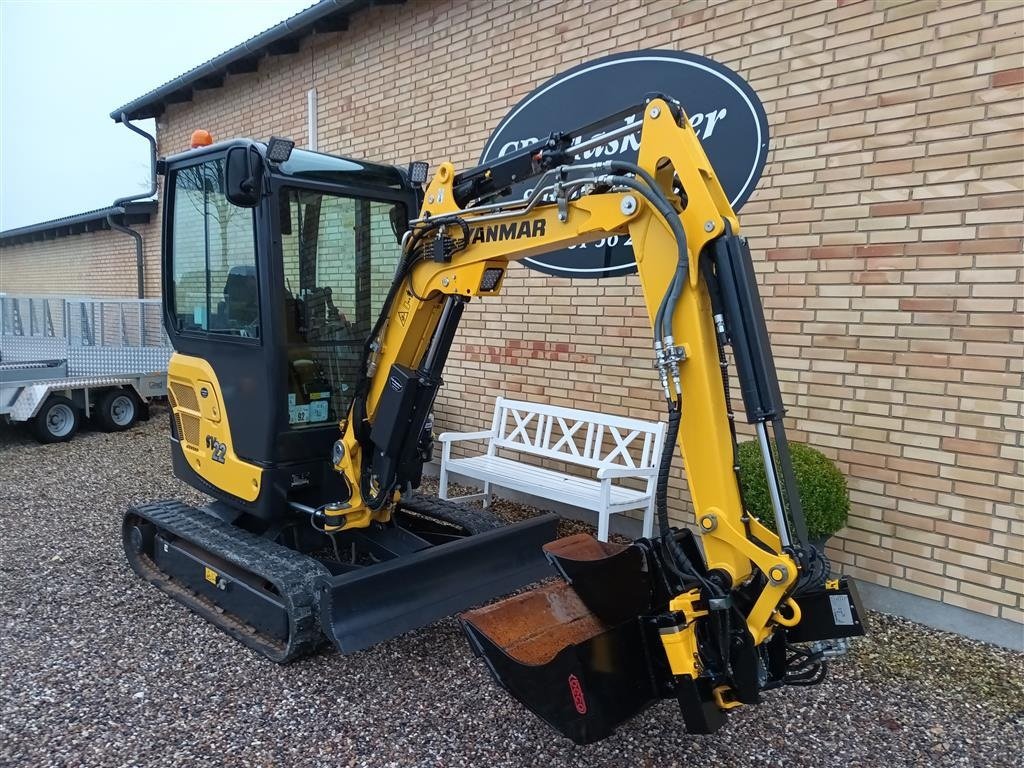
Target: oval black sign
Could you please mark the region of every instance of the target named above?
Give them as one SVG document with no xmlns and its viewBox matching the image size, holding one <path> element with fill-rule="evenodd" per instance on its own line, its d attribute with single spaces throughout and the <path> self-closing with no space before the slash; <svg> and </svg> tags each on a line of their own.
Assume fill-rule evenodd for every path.
<svg viewBox="0 0 1024 768">
<path fill-rule="evenodd" d="M 733 71 L 704 57 L 677 51 L 649 50 L 604 57 L 578 66 L 547 81 L 518 103 L 493 132 L 480 159 L 483 164 L 559 130 L 572 130 L 642 102 L 646 95 L 657 91 L 681 102 L 733 206 L 737 211 L 751 195 L 763 171 L 769 144 L 768 124 L 763 105 L 748 84 Z M 524 260 L 527 265 L 539 271 L 556 276 L 595 278 L 629 274 L 637 270 L 629 239 L 614 237 Z M 604 156 L 636 161 L 637 141 L 636 136 L 616 139 L 583 154 L 586 159 Z M 513 186 L 512 196 L 526 195 L 530 184 Z M 639 113 L 627 118 L 627 122 L 641 119 Z"/>
</svg>

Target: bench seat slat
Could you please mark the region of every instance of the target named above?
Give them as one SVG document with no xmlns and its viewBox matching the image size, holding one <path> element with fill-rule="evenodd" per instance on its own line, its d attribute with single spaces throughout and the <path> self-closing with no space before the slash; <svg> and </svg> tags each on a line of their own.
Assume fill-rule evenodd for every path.
<svg viewBox="0 0 1024 768">
<path fill-rule="evenodd" d="M 449 471 L 522 492 L 564 502 L 571 505 L 597 508 L 600 503 L 601 481 L 568 475 L 501 457 L 484 455 L 464 458 L 449 459 L 447 466 Z M 648 505 L 649 496 L 643 491 L 612 485 L 610 511 L 644 508 Z"/>
</svg>

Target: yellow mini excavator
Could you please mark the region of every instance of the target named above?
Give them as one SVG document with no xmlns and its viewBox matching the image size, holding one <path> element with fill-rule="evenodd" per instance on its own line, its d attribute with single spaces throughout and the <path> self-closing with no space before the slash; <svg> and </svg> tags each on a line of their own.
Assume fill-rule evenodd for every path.
<svg viewBox="0 0 1024 768">
<path fill-rule="evenodd" d="M 206 142 L 157 163 L 165 178 L 162 245 L 164 321 L 175 351 L 169 367 L 173 467 L 176 475 L 213 499 L 201 510 L 173 500 L 143 504 L 126 512 L 123 527 L 126 556 L 136 573 L 266 658 L 282 663 L 313 651 L 326 636 L 343 654 L 355 651 L 555 575 L 539 588 L 460 615 L 469 642 L 507 692 L 577 743 L 596 741 L 659 698 L 676 698 L 688 731 L 711 733 L 734 707 L 755 703 L 766 688 L 820 681 L 825 666 L 812 641 L 863 634 L 863 613 L 851 582 L 830 576 L 828 562 L 809 544 L 782 423 L 783 407 L 748 246 L 707 157 L 678 102 L 653 94 L 644 103 L 462 172 L 444 162 L 428 182 L 424 162 L 405 169 L 296 149 L 289 140 Z M 653 330 L 652 355 L 665 397 L 669 439 L 682 449 L 698 532 L 671 527 L 665 498 L 672 450 L 665 450 L 657 485 L 658 536 L 625 545 L 605 544 L 585 535 L 556 540 L 553 514 L 506 526 L 488 513 L 416 493 L 432 448 L 432 408 L 461 315 L 470 300 L 498 295 L 510 261 L 617 235 L 630 237 Z M 727 349 L 731 349 L 747 419 L 756 427 L 775 510 L 776 534 L 745 511 L 738 481 Z M 586 152 L 631 134 L 640 146 L 637 162 L 583 159 Z M 533 180 L 525 198 L 508 195 L 511 185 Z"/>
</svg>

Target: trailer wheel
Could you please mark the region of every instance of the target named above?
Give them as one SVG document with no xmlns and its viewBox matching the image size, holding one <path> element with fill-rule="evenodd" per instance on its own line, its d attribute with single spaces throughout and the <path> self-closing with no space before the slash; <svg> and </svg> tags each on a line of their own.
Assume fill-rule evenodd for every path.
<svg viewBox="0 0 1024 768">
<path fill-rule="evenodd" d="M 125 388 L 111 390 L 103 394 L 98 403 L 95 412 L 95 419 L 101 429 L 107 432 L 123 431 L 131 427 L 138 419 L 140 410 L 138 399 L 132 390 Z"/>
<path fill-rule="evenodd" d="M 71 400 L 63 396 L 51 395 L 44 403 L 34 420 L 32 426 L 36 439 L 42 443 L 51 443 L 67 441 L 73 437 L 78 429 L 80 421 L 79 412 Z"/>
</svg>

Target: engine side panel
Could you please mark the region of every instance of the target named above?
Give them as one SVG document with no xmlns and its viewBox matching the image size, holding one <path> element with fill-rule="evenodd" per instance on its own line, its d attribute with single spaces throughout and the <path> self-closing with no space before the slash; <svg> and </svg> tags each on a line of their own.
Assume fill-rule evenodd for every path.
<svg viewBox="0 0 1024 768">
<path fill-rule="evenodd" d="M 175 353 L 170 360 L 168 374 L 169 396 L 172 407 L 178 447 L 194 472 L 207 483 L 247 502 L 254 502 L 259 495 L 262 482 L 263 468 L 239 458 L 235 450 L 221 387 L 213 367 L 204 359 Z"/>
</svg>

